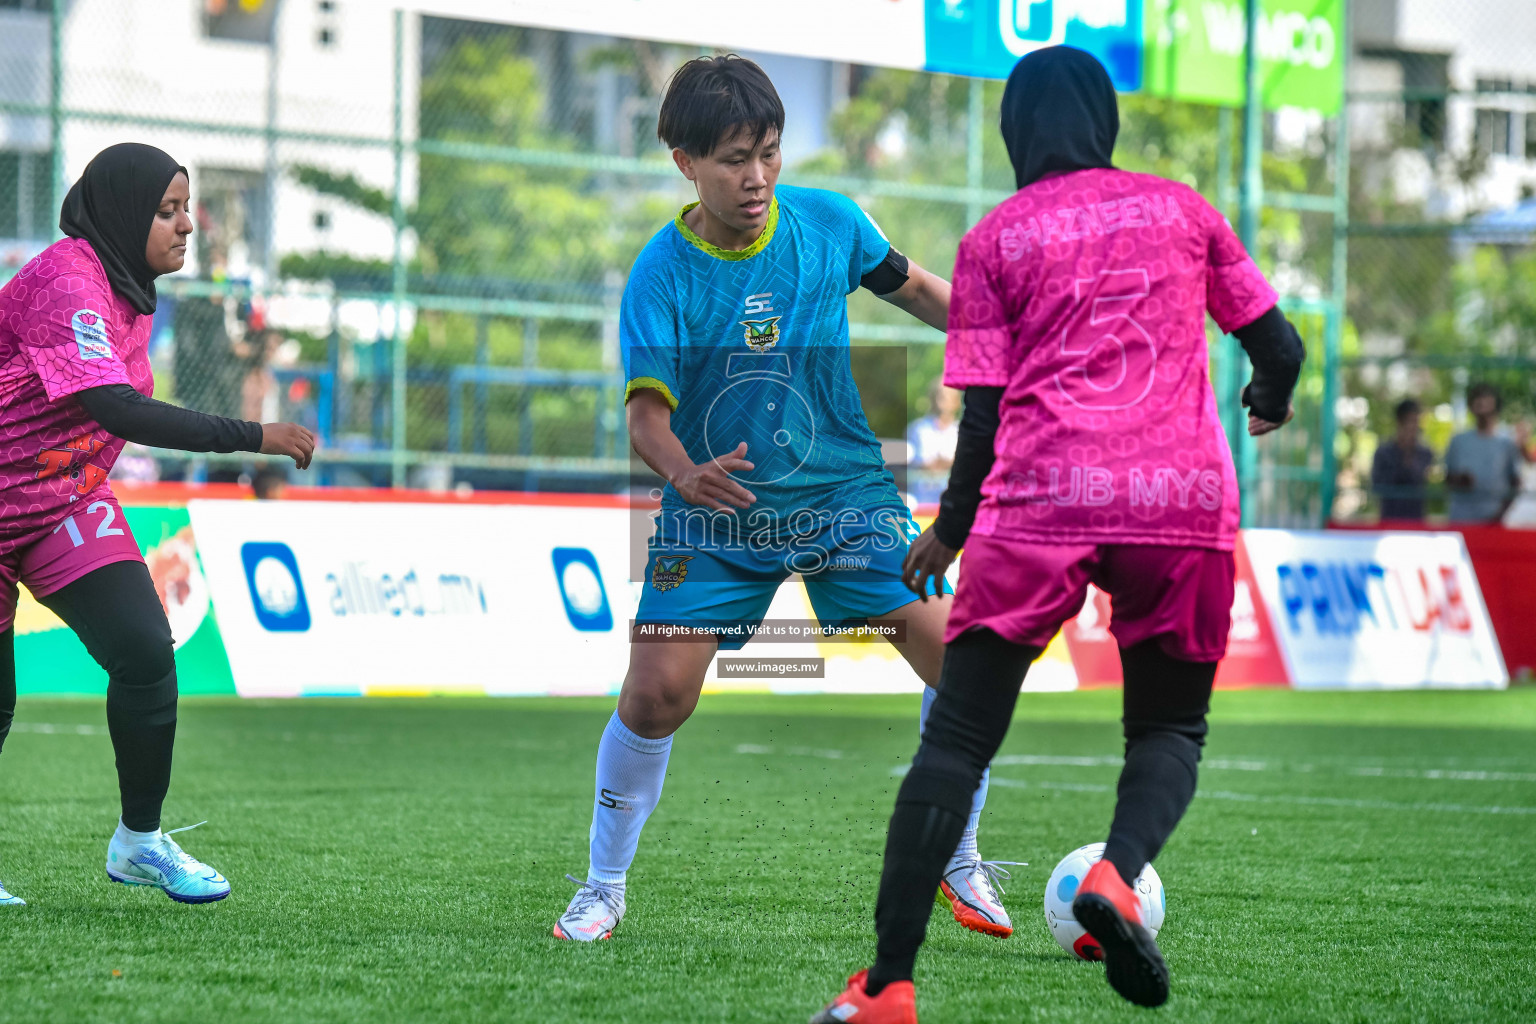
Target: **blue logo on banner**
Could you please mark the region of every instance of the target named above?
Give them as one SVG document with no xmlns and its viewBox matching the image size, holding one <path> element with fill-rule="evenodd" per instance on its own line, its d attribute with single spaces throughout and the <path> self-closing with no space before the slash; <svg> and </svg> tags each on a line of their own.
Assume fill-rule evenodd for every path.
<svg viewBox="0 0 1536 1024">
<path fill-rule="evenodd" d="M 310 629 L 311 617 L 294 554 L 286 544 L 273 542 L 249 542 L 242 545 L 241 556 L 257 621 L 265 629 L 272 632 L 302 632 Z"/>
<path fill-rule="evenodd" d="M 589 549 L 561 547 L 552 550 L 554 571 L 569 622 L 578 631 L 591 632 L 610 631 L 613 627 L 613 618 L 596 558 Z"/>
<path fill-rule="evenodd" d="M 1090 52 L 1104 64 L 1117 90 L 1128 92 L 1141 88 L 1143 41 L 1143 0 L 927 0 L 925 12 L 926 49 L 925 68 L 930 71 L 1005 79 L 1019 59 L 1034 50 L 1053 45 L 1069 45 Z"/>
</svg>

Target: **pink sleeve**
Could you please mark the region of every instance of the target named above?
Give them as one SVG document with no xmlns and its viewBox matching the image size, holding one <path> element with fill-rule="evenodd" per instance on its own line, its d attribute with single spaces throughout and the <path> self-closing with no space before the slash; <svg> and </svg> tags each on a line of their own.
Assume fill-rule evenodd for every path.
<svg viewBox="0 0 1536 1024">
<path fill-rule="evenodd" d="M 124 340 L 112 337 L 108 314 L 113 307 L 114 297 L 98 283 L 85 275 L 67 272 L 37 284 L 22 311 L 23 326 L 20 332 L 20 346 L 30 368 L 40 378 L 50 402 L 95 386 L 132 383 L 118 350 Z"/>
<path fill-rule="evenodd" d="M 962 240 L 956 260 L 948 318 L 944 371 L 944 384 L 961 389 L 970 386 L 1006 386 L 1017 366 L 1017 359 L 1012 351 L 1014 334 L 984 253 L 978 253 L 973 233 Z"/>
<path fill-rule="evenodd" d="M 1207 308 L 1221 330 L 1228 333 L 1252 323 L 1277 303 L 1278 295 L 1252 259 L 1226 219 L 1206 203 L 1208 232 Z"/>
</svg>

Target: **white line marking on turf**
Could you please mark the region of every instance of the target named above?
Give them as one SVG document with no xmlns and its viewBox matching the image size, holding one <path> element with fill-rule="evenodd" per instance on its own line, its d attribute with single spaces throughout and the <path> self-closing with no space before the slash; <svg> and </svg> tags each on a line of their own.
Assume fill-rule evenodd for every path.
<svg viewBox="0 0 1536 1024">
<path fill-rule="evenodd" d="M 1398 768 L 1383 766 L 1340 766 L 1332 769 L 1345 774 L 1365 777 L 1496 782 L 1536 782 L 1536 773 L 1476 770 Z M 992 763 L 997 766 L 1119 767 L 1124 763 L 1120 756 L 1000 755 Z M 1309 763 L 1283 763 L 1258 760 L 1213 758 L 1202 760 L 1201 769 L 1258 772 L 1316 773 L 1329 770 L 1329 766 L 1321 766 Z"/>
<path fill-rule="evenodd" d="M 12 722 L 9 732 L 15 732 L 54 735 L 107 735 L 108 731 L 105 727 L 85 724 L 65 724 L 22 722 Z"/>
<path fill-rule="evenodd" d="M 1044 781 L 1038 782 L 1028 782 L 1021 780 L 993 776 L 988 784 L 1007 788 L 1026 789 L 1033 788 L 1072 792 L 1110 792 L 1113 788 L 1107 785 L 1084 783 L 1068 783 Z"/>
<path fill-rule="evenodd" d="M 1320 797 L 1280 794 L 1253 794 L 1216 790 L 1198 790 L 1195 798 L 1250 803 L 1279 803 L 1390 811 L 1422 812 L 1426 811 L 1465 814 L 1520 815 L 1536 815 L 1536 807 L 1481 806 L 1446 803 L 1410 803 L 1348 798 Z M 1109 785 L 1064 783 L 1047 781 L 1032 782 L 994 776 L 989 780 L 992 786 L 1020 789 L 1039 789 L 1056 791 L 1105 793 L 1113 791 Z"/>
<path fill-rule="evenodd" d="M 1068 756 L 1046 755 L 1000 755 L 991 762 L 995 766 L 1026 765 L 1068 766 L 1079 767 L 1110 766 L 1120 766 L 1124 760 L 1118 756 Z"/>
<path fill-rule="evenodd" d="M 836 749 L 796 746 L 780 748 L 769 746 L 749 744 L 740 744 L 735 749 L 736 754 L 749 755 L 776 755 L 819 758 L 834 760 L 840 760 L 849 756 L 843 751 Z"/>
<path fill-rule="evenodd" d="M 1399 769 L 1379 767 L 1363 767 L 1350 770 L 1350 774 L 1362 776 L 1377 777 L 1439 779 L 1462 781 L 1530 782 L 1536 782 L 1536 773 L 1431 769 Z"/>
<path fill-rule="evenodd" d="M 1414 803 L 1314 796 L 1251 794 L 1223 791 L 1197 791 L 1196 796 L 1212 799 L 1264 803 L 1285 803 L 1380 810 L 1394 810 L 1415 812 L 1428 811 L 1469 814 L 1483 814 L 1536 815 L 1536 807 L 1467 805 L 1450 803 Z"/>
</svg>

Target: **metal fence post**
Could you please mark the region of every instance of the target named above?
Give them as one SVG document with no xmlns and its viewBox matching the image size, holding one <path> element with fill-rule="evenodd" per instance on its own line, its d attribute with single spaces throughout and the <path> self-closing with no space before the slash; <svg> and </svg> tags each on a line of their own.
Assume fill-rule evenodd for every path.
<svg viewBox="0 0 1536 1024">
<path fill-rule="evenodd" d="M 967 128 L 967 187 L 971 194 L 966 206 L 966 229 L 975 224 L 984 214 L 983 204 L 978 195 L 984 184 L 984 80 L 972 77 L 969 82 Z"/>
<path fill-rule="evenodd" d="M 1326 526 L 1331 518 L 1336 495 L 1338 466 L 1334 440 L 1337 427 L 1337 406 L 1342 374 L 1342 337 L 1347 313 L 1348 261 L 1348 237 L 1350 222 L 1349 99 L 1348 80 L 1350 48 L 1352 44 L 1349 20 L 1345 17 L 1341 74 L 1345 87 L 1337 122 L 1335 142 L 1334 201 L 1331 270 L 1331 309 L 1325 332 L 1323 404 L 1321 422 L 1323 442 L 1320 490 L 1320 525 Z"/>
<path fill-rule="evenodd" d="M 1258 54 L 1258 24 L 1262 9 L 1262 0 L 1246 0 L 1246 32 L 1244 56 L 1245 83 L 1243 117 L 1243 174 L 1240 191 L 1239 236 L 1251 256 L 1258 258 L 1260 211 L 1263 201 L 1262 154 L 1263 140 L 1263 103 Z M 1256 481 L 1255 449 L 1242 424 L 1245 418 L 1239 415 L 1233 451 L 1243 511 L 1242 520 L 1245 525 L 1251 524 L 1254 507 L 1253 487 Z M 1231 374 L 1234 390 L 1240 390 L 1242 380 L 1247 376 L 1247 358 L 1234 342 L 1232 346 Z"/>
<path fill-rule="evenodd" d="M 49 105 L 51 164 L 51 210 L 61 210 L 66 190 L 63 145 L 63 56 L 62 35 L 65 0 L 52 0 L 50 19 L 50 62 Z M 58 224 L 52 224 L 52 233 L 57 237 L 59 233 Z"/>
<path fill-rule="evenodd" d="M 532 390 L 528 384 L 522 384 L 519 389 L 519 437 L 518 450 L 520 455 L 531 455 L 533 450 L 533 434 L 534 428 L 531 404 Z M 531 316 L 524 318 L 522 344 L 522 366 L 526 369 L 533 369 L 538 363 L 539 323 L 537 318 Z"/>
<path fill-rule="evenodd" d="M 271 290 L 277 278 L 278 262 L 276 252 L 276 225 L 278 180 L 280 175 L 277 151 L 278 145 L 278 129 L 280 58 L 280 29 L 282 10 L 282 0 L 274 0 L 273 15 L 268 46 L 268 70 L 266 90 L 264 175 L 265 179 L 263 240 L 264 254 L 263 267 L 266 278 L 266 286 Z"/>
<path fill-rule="evenodd" d="M 483 455 L 488 451 L 487 425 L 488 385 L 483 374 L 489 364 L 489 318 L 482 313 L 475 319 L 475 343 L 474 352 L 475 366 L 478 374 L 474 386 L 473 417 L 473 451 Z M 458 438 L 451 437 L 452 442 L 457 449 Z M 454 399 L 458 399 L 456 387 Z"/>
<path fill-rule="evenodd" d="M 403 194 L 404 175 L 403 171 L 404 155 L 403 124 L 404 11 L 395 9 L 393 30 L 394 58 L 393 146 L 394 180 L 392 211 L 393 229 L 392 277 L 394 318 L 393 327 L 392 428 L 391 450 L 392 486 L 401 489 L 407 483 L 407 338 L 402 328 L 407 281 L 403 252 L 404 215 Z"/>
<path fill-rule="evenodd" d="M 1230 448 L 1235 458 L 1240 457 L 1245 420 L 1240 400 L 1245 356 L 1234 335 L 1223 335 L 1219 343 L 1219 373 L 1213 381 L 1218 397 L 1218 406 Z M 1216 206 L 1225 215 L 1229 214 L 1233 188 L 1233 110 L 1228 107 L 1220 107 L 1217 116 Z"/>
</svg>

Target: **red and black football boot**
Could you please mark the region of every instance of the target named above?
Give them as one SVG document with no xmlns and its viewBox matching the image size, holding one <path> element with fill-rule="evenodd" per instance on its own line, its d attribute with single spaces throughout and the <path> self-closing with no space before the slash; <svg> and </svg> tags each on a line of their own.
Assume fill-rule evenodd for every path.
<svg viewBox="0 0 1536 1024">
<path fill-rule="evenodd" d="M 1135 1004 L 1149 1007 L 1161 1005 L 1169 996 L 1169 972 L 1157 944 L 1143 922 L 1140 900 L 1136 892 L 1124 882 L 1109 860 L 1100 860 L 1090 870 L 1080 886 L 1073 902 L 1073 916 L 1097 942 L 1102 951 L 1108 982 L 1118 994 Z"/>
<path fill-rule="evenodd" d="M 910 980 L 890 983 L 875 997 L 870 997 L 865 990 L 868 971 L 864 970 L 849 978 L 846 990 L 811 1018 L 809 1024 L 917 1024 L 914 987 Z"/>
</svg>

